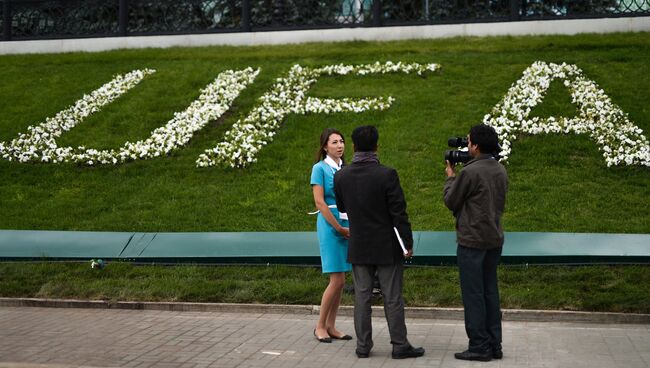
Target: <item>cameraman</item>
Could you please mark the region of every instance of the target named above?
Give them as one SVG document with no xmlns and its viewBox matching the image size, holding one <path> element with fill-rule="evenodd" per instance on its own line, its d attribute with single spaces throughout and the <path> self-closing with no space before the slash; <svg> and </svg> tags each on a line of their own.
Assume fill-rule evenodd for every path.
<svg viewBox="0 0 650 368">
<path fill-rule="evenodd" d="M 468 147 L 472 160 L 466 163 L 462 171 L 456 177 L 454 164 L 446 160 L 446 171 L 447 177 L 444 187 L 444 202 L 456 218 L 457 248 L 457 261 L 459 269 L 461 291 L 464 308 L 465 326 L 470 345 L 466 351 L 454 354 L 456 359 L 486 361 L 493 359 L 501 359 L 503 355 L 501 345 L 502 338 L 501 315 L 497 279 L 497 265 L 501 255 L 504 237 L 501 219 L 504 209 L 508 182 L 506 170 L 493 156 L 499 152 L 498 138 L 494 128 L 481 124 L 471 128 L 468 137 Z"/>
</svg>

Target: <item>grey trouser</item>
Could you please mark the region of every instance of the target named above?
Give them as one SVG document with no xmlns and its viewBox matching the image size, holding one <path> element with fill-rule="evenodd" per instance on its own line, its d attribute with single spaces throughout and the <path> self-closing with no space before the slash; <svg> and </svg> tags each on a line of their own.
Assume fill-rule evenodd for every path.
<svg viewBox="0 0 650 368">
<path fill-rule="evenodd" d="M 403 267 L 401 263 L 387 265 L 363 265 L 353 264 L 352 270 L 355 294 L 354 322 L 357 339 L 357 350 L 365 353 L 370 351 L 373 346 L 371 316 L 372 292 L 375 271 L 377 274 L 383 295 L 385 316 L 388 324 L 389 332 L 394 351 L 400 351 L 410 347 L 407 337 L 404 312 L 404 302 L 402 297 L 403 275 Z"/>
<path fill-rule="evenodd" d="M 466 332 L 469 339 L 469 348 L 470 352 L 484 353 L 501 347 L 502 336 L 501 315 L 497 276 L 497 266 L 501 257 L 502 248 L 485 250 L 466 247 L 459 245 L 457 249 L 457 260 L 459 268 L 462 299 L 464 307 L 465 323 Z"/>
</svg>

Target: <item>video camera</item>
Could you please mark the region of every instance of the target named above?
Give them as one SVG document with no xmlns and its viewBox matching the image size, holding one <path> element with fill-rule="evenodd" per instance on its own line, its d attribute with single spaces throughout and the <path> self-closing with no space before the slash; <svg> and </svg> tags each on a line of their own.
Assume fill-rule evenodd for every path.
<svg viewBox="0 0 650 368">
<path fill-rule="evenodd" d="M 453 165 L 460 163 L 464 164 L 468 162 L 473 159 L 468 150 L 447 150 L 444 155 L 444 159 L 448 161 Z M 448 146 L 450 147 L 463 148 L 468 146 L 468 141 L 467 137 L 452 137 L 448 139 Z M 500 154 L 501 148 L 497 143 L 497 150 L 491 153 L 496 160 L 500 160 Z"/>
<path fill-rule="evenodd" d="M 454 165 L 461 163 L 465 164 L 473 158 L 468 151 L 454 150 L 447 150 L 444 155 L 444 159 Z M 462 148 L 467 147 L 468 143 L 468 139 L 465 137 L 452 137 L 448 139 L 448 146 L 451 147 Z"/>
</svg>

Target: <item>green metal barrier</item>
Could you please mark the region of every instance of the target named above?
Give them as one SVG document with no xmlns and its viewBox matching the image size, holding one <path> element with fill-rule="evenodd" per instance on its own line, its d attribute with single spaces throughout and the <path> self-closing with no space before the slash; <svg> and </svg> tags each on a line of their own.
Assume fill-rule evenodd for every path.
<svg viewBox="0 0 650 368">
<path fill-rule="evenodd" d="M 320 265 L 318 242 L 315 232 L 234 232 L 212 233 L 153 233 L 38 231 L 0 230 L 0 261 L 66 260 L 83 261 L 100 257 L 106 261 L 117 260 L 142 263 L 274 264 Z M 620 234 L 512 232 L 506 234 L 502 263 L 555 264 L 626 263 L 650 263 L 650 234 Z M 414 265 L 435 265 L 455 263 L 456 245 L 454 232 L 414 232 L 414 258 L 407 263 Z"/>
<path fill-rule="evenodd" d="M 117 257 L 134 234 L 125 232 L 79 232 L 57 231 L 27 231 L 5 230 L 0 232 L 0 259 L 4 260 L 19 259 L 77 259 L 104 258 L 109 259 Z"/>
<path fill-rule="evenodd" d="M 650 234 L 608 234 L 586 233 L 556 233 L 534 232 L 507 232 L 505 236 L 505 242 L 502 255 L 502 263 L 513 264 L 584 264 L 605 263 L 609 264 L 620 263 L 650 263 Z M 415 252 L 416 256 L 412 263 L 427 265 L 455 263 L 456 248 L 455 233 L 451 232 L 420 232 Z"/>
</svg>

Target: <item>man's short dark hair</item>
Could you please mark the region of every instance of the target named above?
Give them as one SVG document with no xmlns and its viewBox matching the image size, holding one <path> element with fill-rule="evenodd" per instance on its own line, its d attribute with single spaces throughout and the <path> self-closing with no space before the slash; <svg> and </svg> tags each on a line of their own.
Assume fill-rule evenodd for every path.
<svg viewBox="0 0 650 368">
<path fill-rule="evenodd" d="M 379 136 L 378 131 L 375 126 L 369 125 L 364 126 L 360 126 L 354 129 L 352 133 L 352 140 L 356 151 L 363 152 L 367 152 L 376 151 Z"/>
<path fill-rule="evenodd" d="M 499 150 L 499 146 L 498 137 L 495 130 L 490 126 L 483 124 L 478 125 L 474 126 L 470 129 L 469 135 L 472 143 L 478 145 L 479 149 L 481 153 L 492 154 L 496 154 Z"/>
</svg>

